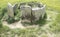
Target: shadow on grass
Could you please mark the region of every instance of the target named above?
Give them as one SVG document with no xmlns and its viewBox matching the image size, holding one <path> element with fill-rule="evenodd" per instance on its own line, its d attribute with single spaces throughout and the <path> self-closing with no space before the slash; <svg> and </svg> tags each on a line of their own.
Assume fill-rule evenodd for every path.
<svg viewBox="0 0 60 37">
<path fill-rule="evenodd" d="M 46 19 L 41 19 L 37 21 L 34 23 L 40 26 L 44 26 L 42 25 L 46 24 Z"/>
<path fill-rule="evenodd" d="M 7 24 L 11 24 L 19 21 L 20 20 L 19 17 L 16 21 L 14 17 L 8 17 L 8 19 L 6 21 L 9 23 Z"/>
<path fill-rule="evenodd" d="M 40 19 L 34 23 L 40 26 L 42 26 L 46 24 L 47 14 L 45 13 L 43 20 L 40 16 Z"/>
<path fill-rule="evenodd" d="M 46 24 L 47 15 L 46 13 L 43 19 L 40 17 L 41 18 L 37 21 L 32 23 L 28 22 L 23 22 L 22 24 L 26 26 L 27 25 L 37 25 L 42 26 Z"/>
</svg>

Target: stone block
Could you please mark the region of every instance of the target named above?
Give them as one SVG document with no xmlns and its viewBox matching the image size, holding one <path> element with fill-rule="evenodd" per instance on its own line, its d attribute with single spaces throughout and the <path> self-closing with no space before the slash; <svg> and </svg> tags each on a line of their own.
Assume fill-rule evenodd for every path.
<svg viewBox="0 0 60 37">
<path fill-rule="evenodd" d="M 13 7 L 9 2 L 7 7 L 8 9 L 8 16 L 13 17 L 14 17 L 14 12 Z"/>
</svg>

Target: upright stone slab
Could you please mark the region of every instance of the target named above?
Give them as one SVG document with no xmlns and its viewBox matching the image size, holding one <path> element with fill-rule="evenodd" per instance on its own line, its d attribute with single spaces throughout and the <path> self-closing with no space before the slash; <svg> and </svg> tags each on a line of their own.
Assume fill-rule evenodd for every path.
<svg viewBox="0 0 60 37">
<path fill-rule="evenodd" d="M 35 3 L 36 7 L 32 7 L 32 13 L 35 17 L 37 19 L 33 20 L 36 21 L 40 19 L 41 17 L 43 20 L 45 13 L 45 4 L 44 6 L 41 2 L 41 4 L 39 3 Z"/>
<path fill-rule="evenodd" d="M 31 14 L 31 7 L 29 6 L 22 6 L 20 7 L 21 11 L 21 16 L 23 16 L 25 18 L 30 18 Z"/>
<path fill-rule="evenodd" d="M 39 18 L 42 14 L 42 13 L 39 7 L 34 7 L 36 8 L 32 8 L 32 13 L 35 17 L 37 19 L 33 20 L 35 21 L 39 20 Z"/>
<path fill-rule="evenodd" d="M 13 7 L 9 2 L 8 5 L 8 16 L 13 17 L 14 17 L 14 12 Z"/>
<path fill-rule="evenodd" d="M 18 8 L 18 4 L 17 3 L 13 5 L 14 16 L 17 15 L 18 11 L 17 12 Z"/>
<path fill-rule="evenodd" d="M 40 7 L 42 8 L 38 7 L 32 8 L 32 13 L 35 17 L 36 18 L 35 21 L 39 20 L 41 16 L 42 20 L 43 19 L 45 14 L 45 5 L 44 7 Z"/>
</svg>

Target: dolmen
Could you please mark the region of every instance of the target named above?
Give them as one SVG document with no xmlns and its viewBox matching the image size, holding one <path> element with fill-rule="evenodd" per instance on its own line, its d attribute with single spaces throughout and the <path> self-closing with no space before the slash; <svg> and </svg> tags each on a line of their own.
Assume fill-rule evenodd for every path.
<svg viewBox="0 0 60 37">
<path fill-rule="evenodd" d="M 25 22 L 28 21 L 26 22 L 30 21 L 28 22 L 33 22 L 38 21 L 41 17 L 43 19 L 45 15 L 46 12 L 44 11 L 46 10 L 45 7 L 46 9 L 45 5 L 41 4 L 43 3 L 34 2 L 30 2 L 26 3 L 27 2 L 23 2 L 19 4 L 20 14 L 21 19 L 20 17 L 20 19 Z M 18 9 L 18 4 L 12 5 L 9 3 L 8 4 L 8 16 L 13 17 L 14 17 L 15 14 L 17 9 Z"/>
</svg>

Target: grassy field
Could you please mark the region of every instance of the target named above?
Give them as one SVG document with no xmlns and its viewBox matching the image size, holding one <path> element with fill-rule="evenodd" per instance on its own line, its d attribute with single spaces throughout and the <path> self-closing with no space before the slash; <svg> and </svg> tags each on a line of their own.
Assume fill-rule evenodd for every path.
<svg viewBox="0 0 60 37">
<path fill-rule="evenodd" d="M 50 19 L 47 19 L 46 24 L 45 24 L 42 26 L 36 28 L 22 29 L 11 29 L 6 26 L 4 26 L 1 28 L 0 29 L 0 37 L 10 37 L 8 36 L 12 37 L 16 37 L 14 36 L 19 37 L 60 37 L 60 0 L 0 0 L 0 19 L 3 15 L 3 11 L 4 13 L 3 9 L 7 7 L 7 3 L 9 2 L 13 4 L 15 3 L 26 2 L 34 1 L 41 2 L 46 5 L 46 9 L 47 17 L 48 18 Z M 6 13 L 6 12 L 5 11 L 5 13 Z"/>
</svg>

